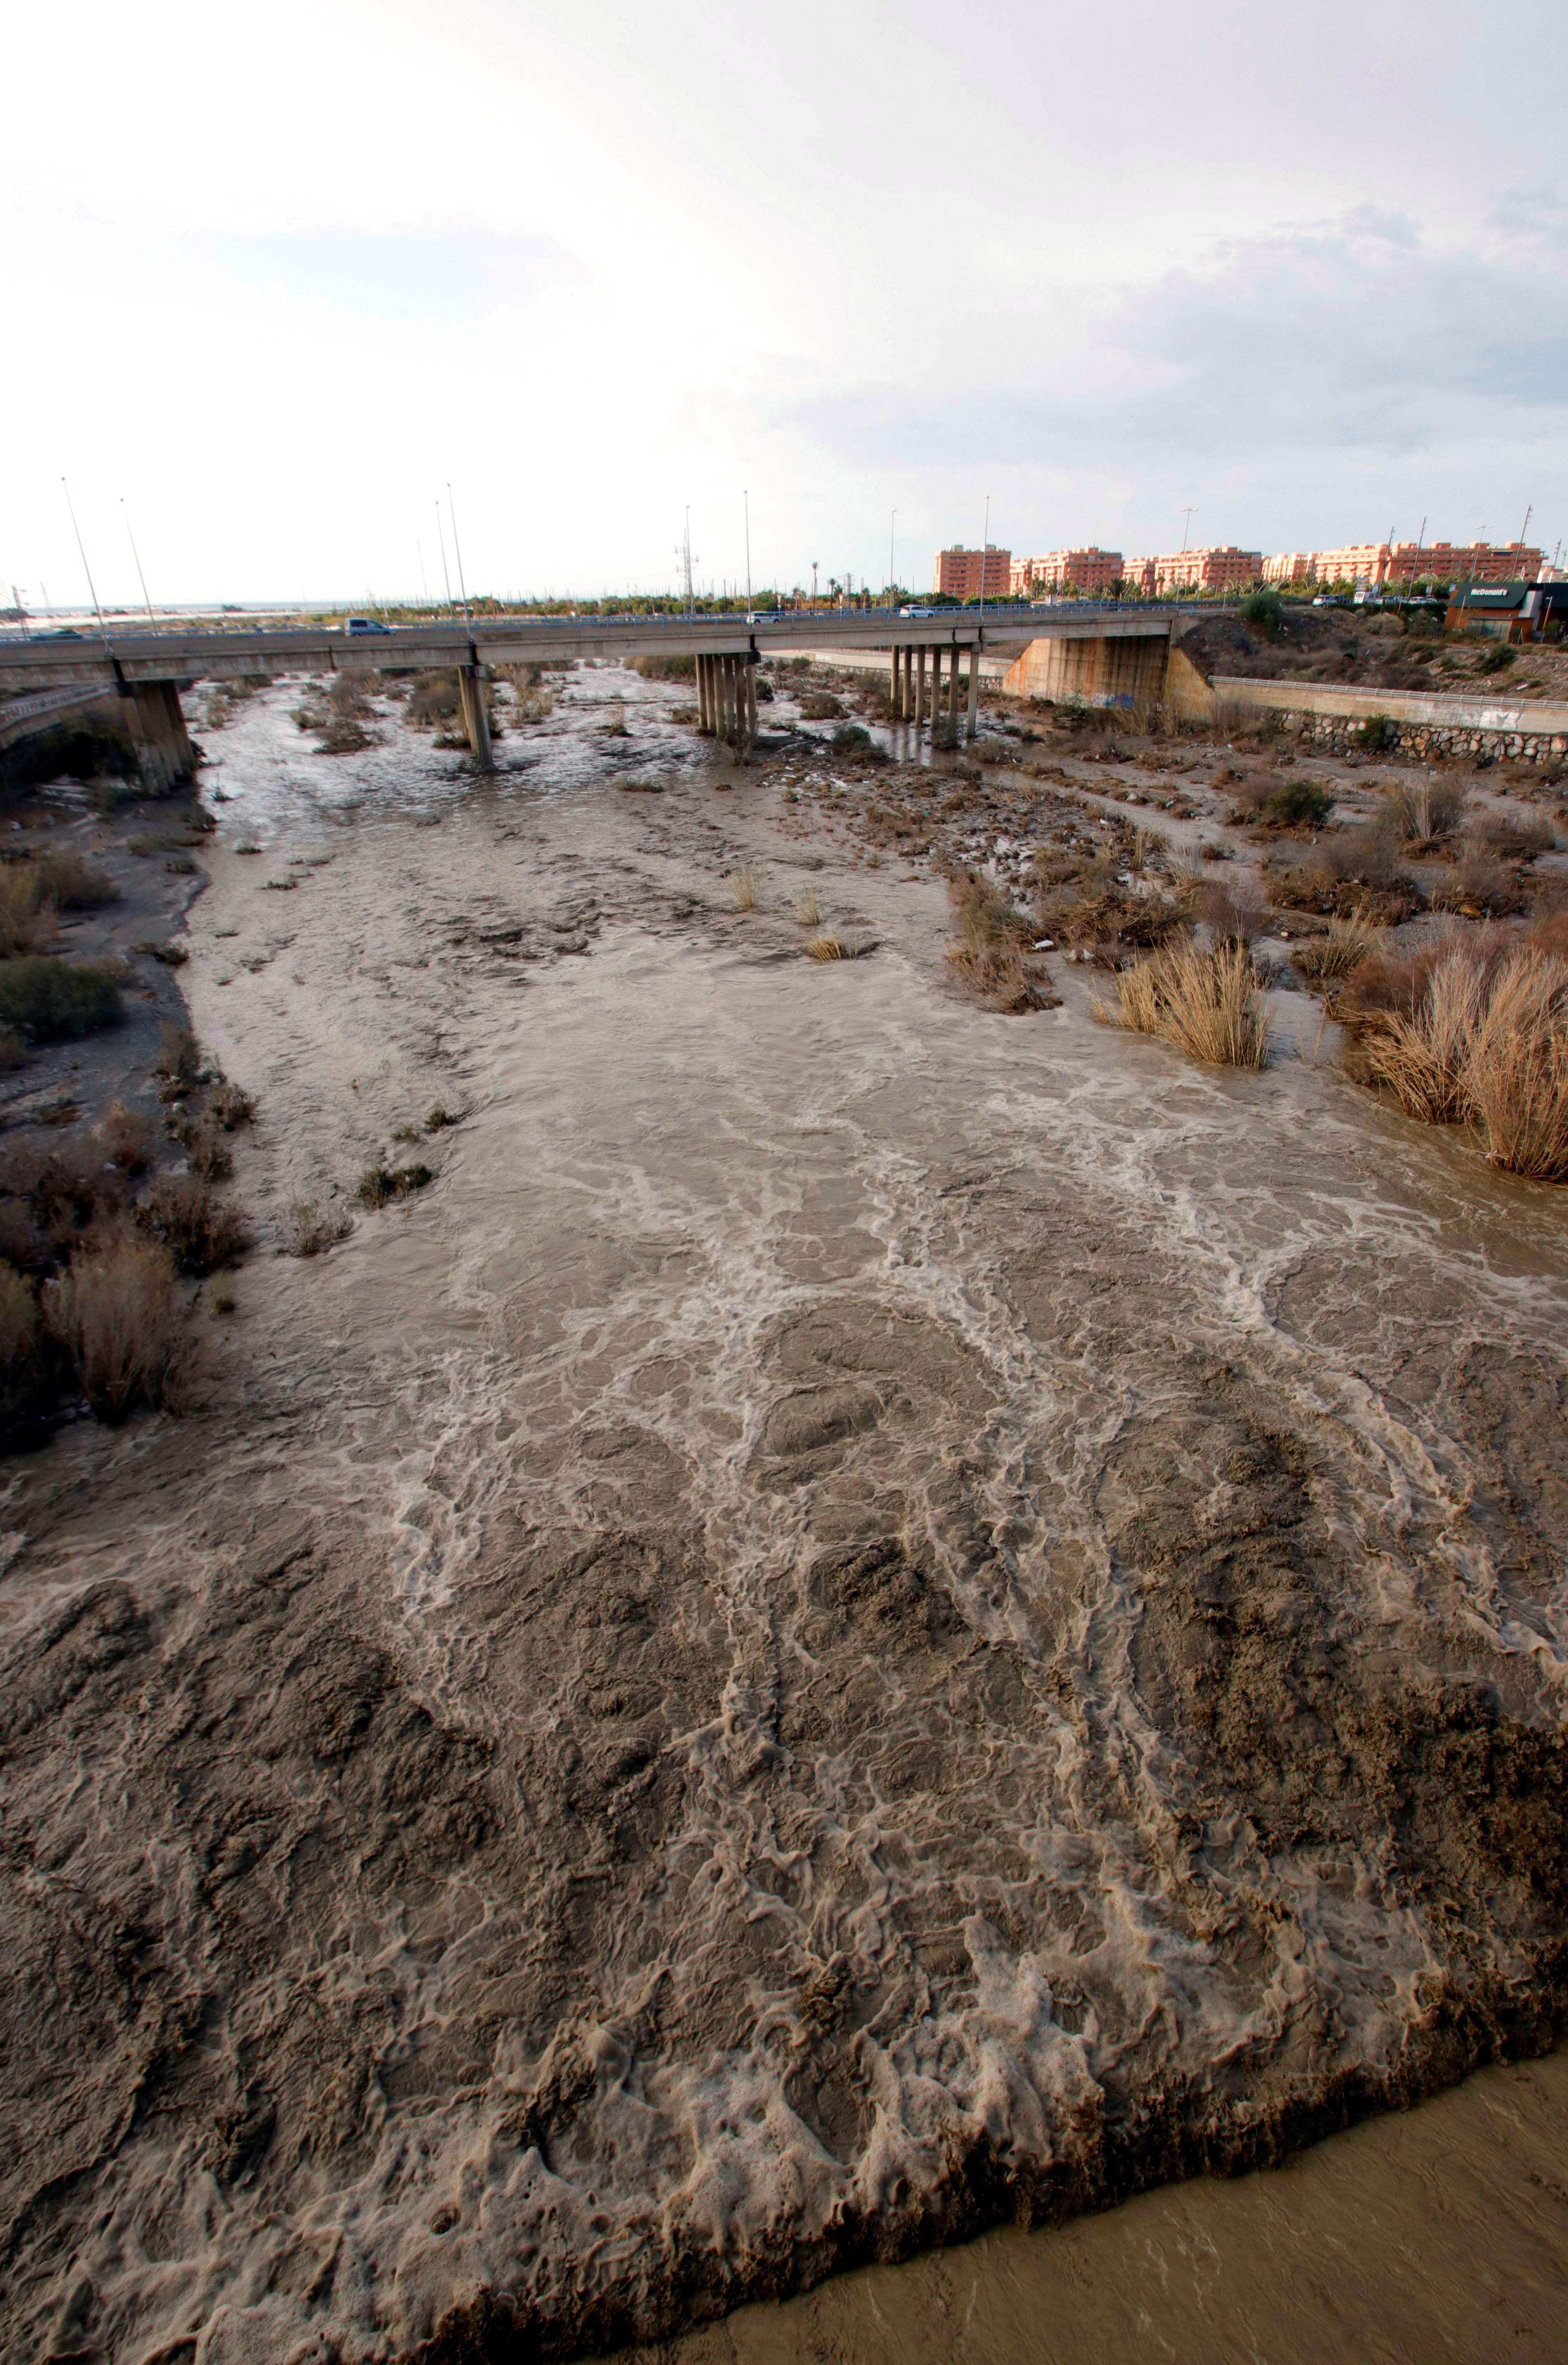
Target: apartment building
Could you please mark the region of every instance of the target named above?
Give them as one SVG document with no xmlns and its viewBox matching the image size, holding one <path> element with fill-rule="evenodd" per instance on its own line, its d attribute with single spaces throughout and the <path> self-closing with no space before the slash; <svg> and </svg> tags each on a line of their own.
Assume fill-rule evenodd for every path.
<svg viewBox="0 0 1568 2365">
<path fill-rule="evenodd" d="M 1263 582 L 1272 588 L 1316 582 L 1316 553 L 1294 551 L 1276 554 L 1265 561 L 1261 571 Z"/>
<path fill-rule="evenodd" d="M 1439 542 L 1422 545 L 1405 542 L 1392 544 L 1388 580 L 1406 583 L 1419 580 L 1492 583 L 1536 581 L 1541 570 L 1543 552 L 1525 544 L 1492 545 L 1482 542 L 1462 546 Z"/>
<path fill-rule="evenodd" d="M 1148 596 L 1164 597 L 1189 591 L 1210 593 L 1245 589 L 1258 580 L 1263 565 L 1261 553 L 1227 545 L 1201 547 L 1133 560 L 1123 568 L 1127 588 Z"/>
<path fill-rule="evenodd" d="M 1014 561 L 1011 569 L 1010 589 L 1014 597 L 1025 598 L 1063 592 L 1105 596 L 1114 593 L 1124 574 L 1123 554 L 1093 547 L 1056 551 Z"/>
<path fill-rule="evenodd" d="M 1374 588 L 1420 580 L 1494 582 L 1534 581 L 1541 566 L 1542 552 L 1527 545 L 1397 543 L 1353 545 L 1311 552 L 1284 552 L 1272 556 L 1263 565 L 1263 580 L 1271 585 L 1324 584 Z"/>
<path fill-rule="evenodd" d="M 962 600 L 980 598 L 1005 600 L 1009 594 L 1012 567 L 1011 551 L 988 544 L 983 551 L 955 544 L 937 553 L 934 575 L 933 594 Z"/>
</svg>

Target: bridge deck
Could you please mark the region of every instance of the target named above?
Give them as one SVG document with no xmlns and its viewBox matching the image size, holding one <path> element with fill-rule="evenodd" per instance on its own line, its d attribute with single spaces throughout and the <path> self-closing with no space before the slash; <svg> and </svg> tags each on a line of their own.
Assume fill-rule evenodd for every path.
<svg viewBox="0 0 1568 2365">
<path fill-rule="evenodd" d="M 418 670 L 583 658 L 851 648 L 890 650 L 896 646 L 1022 647 L 1034 638 L 1166 637 L 1175 624 L 1215 611 L 1156 607 L 1099 609 L 1075 603 L 1070 609 L 954 610 L 908 617 L 886 610 L 782 616 L 617 619 L 506 618 L 398 627 L 361 636 L 320 626 L 136 633 L 84 632 L 77 639 L 0 639 L 0 691 L 28 691 L 65 685 L 110 689 L 140 682 L 230 678 L 247 674 L 310 673 L 338 669 Z"/>
</svg>

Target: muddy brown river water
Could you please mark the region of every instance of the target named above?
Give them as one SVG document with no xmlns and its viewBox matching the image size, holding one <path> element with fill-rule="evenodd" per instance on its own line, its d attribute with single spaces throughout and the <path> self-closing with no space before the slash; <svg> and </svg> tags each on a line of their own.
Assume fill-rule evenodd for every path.
<svg viewBox="0 0 1568 2365">
<path fill-rule="evenodd" d="M 671 690 L 604 668 L 569 677 L 549 723 L 508 735 L 489 783 L 387 713 L 363 755 L 313 757 L 278 686 L 212 739 L 221 822 L 183 973 L 196 1030 L 261 1111 L 239 1178 L 263 1235 L 188 1418 L 67 1433 L 9 1476 L 4 1556 L 6 2353 L 214 2365 L 548 2353 L 642 2337 L 1005 2218 L 1052 2219 L 1194 2170 L 1250 2163 L 1554 2034 L 1563 1990 L 1567 1633 L 1563 1194 L 1488 1174 L 1462 1141 L 1413 1127 L 1297 1051 L 1287 1013 L 1267 1073 L 1212 1073 L 1092 1024 L 1093 982 L 1064 969 L 1061 1009 L 1002 1019 L 948 990 L 942 883 L 780 834 L 777 783 L 727 768 L 670 719 Z M 273 1253 L 299 1199 L 348 1208 L 359 1171 L 385 1155 L 429 1160 L 436 1181 L 310 1262 Z M 863 959 L 811 962 L 791 904 L 807 888 Z M 438 1103 L 462 1121 L 406 1149 L 392 1138 Z M 737 910 L 729 878 L 759 865 L 761 909 Z"/>
</svg>

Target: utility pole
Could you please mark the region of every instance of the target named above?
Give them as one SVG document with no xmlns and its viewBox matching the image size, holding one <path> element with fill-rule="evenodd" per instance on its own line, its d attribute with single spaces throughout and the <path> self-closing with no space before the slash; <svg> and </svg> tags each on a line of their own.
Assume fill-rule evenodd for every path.
<svg viewBox="0 0 1568 2365">
<path fill-rule="evenodd" d="M 1533 502 L 1528 505 L 1519 539 L 1519 555 L 1521 571 L 1524 565 L 1524 546 L 1531 516 L 1533 512 Z"/>
<path fill-rule="evenodd" d="M 458 564 L 460 589 L 465 625 L 471 622 L 466 597 L 459 540 L 451 485 L 449 480 L 447 486 L 449 510 L 454 528 L 454 554 Z"/>
<path fill-rule="evenodd" d="M 106 625 L 77 522 L 66 479 L 62 474 L 61 479 L 79 550 L 102 636 L 107 648 L 108 639 Z"/>
<path fill-rule="evenodd" d="M 686 506 L 683 546 L 684 587 L 688 622 L 694 621 L 694 596 L 689 527 L 689 505 Z"/>
<path fill-rule="evenodd" d="M 814 557 L 812 563 L 812 611 L 816 611 L 818 598 L 818 566 L 819 563 Z"/>
<path fill-rule="evenodd" d="M 157 622 L 148 591 L 124 498 L 120 496 L 120 504 L 143 596 L 150 620 L 157 631 Z"/>
<path fill-rule="evenodd" d="M 890 513 L 890 554 L 888 606 L 890 613 L 893 605 L 896 574 L 894 557 L 897 510 L 895 507 Z"/>
<path fill-rule="evenodd" d="M 11 587 L 13 604 L 16 609 L 20 624 L 24 640 L 30 640 L 30 633 L 28 628 L 28 618 L 20 589 L 14 583 Z"/>
</svg>

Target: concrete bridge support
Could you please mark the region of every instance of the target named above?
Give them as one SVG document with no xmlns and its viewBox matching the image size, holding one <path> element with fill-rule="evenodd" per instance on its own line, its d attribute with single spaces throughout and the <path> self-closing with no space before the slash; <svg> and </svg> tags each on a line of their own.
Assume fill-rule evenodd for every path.
<svg viewBox="0 0 1568 2365">
<path fill-rule="evenodd" d="M 978 725 L 978 706 L 980 658 L 980 651 L 978 644 L 970 648 L 967 709 L 967 737 L 971 744 L 977 736 Z"/>
<path fill-rule="evenodd" d="M 1034 696 L 1057 702 L 1132 707 L 1159 704 L 1165 698 L 1171 639 L 1170 623 L 1151 622 L 1147 630 L 1035 640 L 1004 676 L 1004 686 L 1013 695 Z"/>
<path fill-rule="evenodd" d="M 197 761 L 185 722 L 177 687 L 174 681 L 151 681 L 128 686 L 125 692 L 125 711 L 142 776 L 155 793 L 165 794 L 185 786 L 194 778 Z"/>
<path fill-rule="evenodd" d="M 714 689 L 714 658 L 707 653 L 699 653 L 695 658 L 699 712 L 699 731 L 701 735 L 713 735 L 716 727 Z"/>
<path fill-rule="evenodd" d="M 493 770 L 493 754 L 489 723 L 485 670 L 481 664 L 461 666 L 457 670 L 460 709 L 465 732 L 476 764 L 483 770 Z"/>
<path fill-rule="evenodd" d="M 912 720 L 917 732 L 924 720 L 925 706 L 927 652 L 923 644 L 916 653 L 915 690 Z"/>
</svg>

